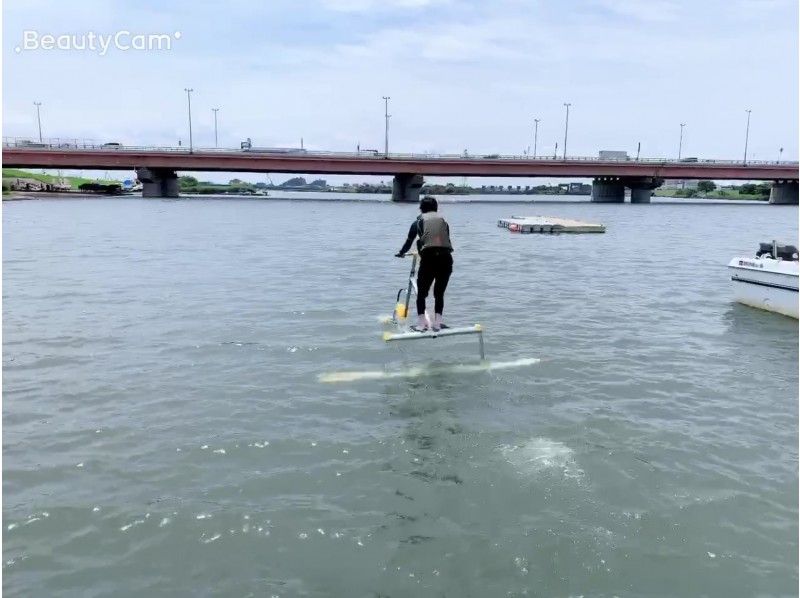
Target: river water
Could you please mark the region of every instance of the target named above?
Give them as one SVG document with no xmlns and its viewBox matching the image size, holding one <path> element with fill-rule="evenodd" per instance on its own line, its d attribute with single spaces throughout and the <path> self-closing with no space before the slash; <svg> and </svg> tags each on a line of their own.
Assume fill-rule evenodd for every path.
<svg viewBox="0 0 800 598">
<path fill-rule="evenodd" d="M 798 321 L 733 304 L 726 265 L 734 254 L 751 255 L 760 240 L 797 240 L 798 207 L 757 205 L 599 205 L 590 203 L 442 205 L 457 249 L 445 312 L 450 324 L 484 323 L 488 360 L 509 367 L 481 371 L 473 336 L 384 345 L 380 317 L 390 312 L 410 264 L 395 258 L 416 208 L 387 203 L 217 199 L 144 200 L 133 198 L 3 202 L 3 589 L 7 596 L 702 596 L 795 595 L 798 581 Z M 495 226 L 499 217 L 538 214 L 579 218 L 606 224 L 603 235 L 514 235 Z M 358 372 L 347 381 L 331 384 L 319 379 L 333 372 Z"/>
</svg>

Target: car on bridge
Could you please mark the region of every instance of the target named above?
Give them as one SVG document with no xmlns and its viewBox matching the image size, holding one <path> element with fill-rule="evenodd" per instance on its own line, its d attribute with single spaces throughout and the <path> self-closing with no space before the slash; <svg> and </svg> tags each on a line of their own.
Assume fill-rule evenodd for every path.
<svg viewBox="0 0 800 598">
<path fill-rule="evenodd" d="M 107 142 L 109 143 L 104 143 L 102 147 L 105 149 L 120 149 L 122 148 L 122 144 L 118 142 Z"/>
</svg>

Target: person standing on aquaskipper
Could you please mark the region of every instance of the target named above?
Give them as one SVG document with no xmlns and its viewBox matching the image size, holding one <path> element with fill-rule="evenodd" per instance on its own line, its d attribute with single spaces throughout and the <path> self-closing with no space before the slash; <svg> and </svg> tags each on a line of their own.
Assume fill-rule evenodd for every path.
<svg viewBox="0 0 800 598">
<path fill-rule="evenodd" d="M 433 196 L 424 196 L 420 201 L 419 206 L 421 213 L 410 227 L 406 241 L 395 257 L 403 257 L 410 248 L 415 238 L 418 237 L 417 246 L 420 259 L 417 281 L 417 303 L 418 323 L 410 329 L 420 332 L 428 331 L 429 325 L 425 312 L 427 295 L 432 284 L 435 303 L 435 315 L 431 327 L 434 331 L 447 328 L 443 321 L 444 295 L 453 269 L 452 248 L 448 223 L 438 212 L 438 202 Z"/>
</svg>

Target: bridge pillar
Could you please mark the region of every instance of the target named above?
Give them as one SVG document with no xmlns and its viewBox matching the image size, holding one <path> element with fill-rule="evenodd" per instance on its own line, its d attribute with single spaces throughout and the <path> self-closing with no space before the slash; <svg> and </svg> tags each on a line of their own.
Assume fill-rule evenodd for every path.
<svg viewBox="0 0 800 598">
<path fill-rule="evenodd" d="M 798 189 L 798 181 L 775 181 L 771 188 L 769 203 L 779 205 L 798 205 L 798 200 L 799 196 Z"/>
<path fill-rule="evenodd" d="M 179 197 L 179 187 L 177 175 L 174 170 L 167 168 L 150 168 L 142 167 L 136 169 L 137 177 L 142 183 L 142 197 Z"/>
<path fill-rule="evenodd" d="M 393 180 L 392 197 L 392 202 L 418 202 L 419 198 L 420 190 L 423 185 L 424 180 L 422 175 L 414 174 L 404 174 L 395 175 Z"/>
<path fill-rule="evenodd" d="M 644 178 L 628 179 L 624 182 L 631 190 L 631 203 L 650 203 L 653 190 L 658 187 L 663 183 L 663 179 L 648 177 L 642 177 Z"/>
<path fill-rule="evenodd" d="M 594 179 L 592 184 L 591 201 L 602 203 L 624 203 L 625 183 L 617 177 L 599 177 Z"/>
<path fill-rule="evenodd" d="M 649 188 L 643 187 L 631 187 L 631 203 L 650 203 L 653 190 Z"/>
</svg>

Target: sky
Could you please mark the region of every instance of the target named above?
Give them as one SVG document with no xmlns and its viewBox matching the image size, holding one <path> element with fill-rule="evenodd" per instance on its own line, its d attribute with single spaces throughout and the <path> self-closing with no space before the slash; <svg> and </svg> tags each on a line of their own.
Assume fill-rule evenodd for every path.
<svg viewBox="0 0 800 598">
<path fill-rule="evenodd" d="M 534 144 L 534 118 L 539 118 L 538 154 L 553 154 L 555 142 L 563 150 L 566 101 L 570 103 L 568 155 L 593 157 L 602 149 L 626 150 L 633 156 L 641 142 L 641 157 L 676 157 L 681 123 L 685 123 L 682 156 L 738 159 L 743 157 L 747 108 L 751 110 L 748 158 L 766 160 L 798 158 L 798 5 L 796 0 L 360 0 L 230 0 L 226 2 L 142 0 L 4 0 L 3 5 L 3 136 L 38 138 L 34 101 L 41 102 L 42 136 L 139 145 L 175 146 L 188 143 L 187 87 L 192 88 L 193 145 L 214 147 L 213 107 L 218 107 L 219 146 L 236 147 L 248 136 L 256 146 L 299 147 L 301 137 L 307 149 L 352 151 L 356 148 L 384 148 L 384 96 L 390 96 L 390 152 L 521 154 Z M 93 50 L 34 47 L 33 37 L 72 35 L 78 41 L 90 32 L 118 37 L 121 47 Z M 170 35 L 170 48 L 124 49 L 138 33 Z M 234 176 L 220 173 L 199 176 L 208 180 L 227 180 Z M 263 175 L 240 175 L 245 180 L 263 180 Z"/>
</svg>

